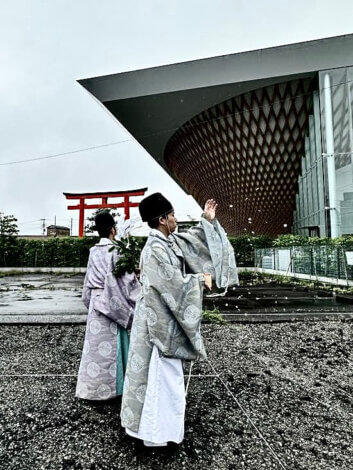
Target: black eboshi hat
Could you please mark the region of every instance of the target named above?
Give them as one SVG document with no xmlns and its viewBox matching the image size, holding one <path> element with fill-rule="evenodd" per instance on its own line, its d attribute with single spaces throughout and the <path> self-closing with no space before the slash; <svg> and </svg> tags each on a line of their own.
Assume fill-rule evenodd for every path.
<svg viewBox="0 0 353 470">
<path fill-rule="evenodd" d="M 108 211 L 104 210 L 98 212 L 94 220 L 95 220 L 95 224 L 94 229 L 97 231 L 107 230 L 110 229 L 116 225 L 115 221 L 113 217 Z"/>
<path fill-rule="evenodd" d="M 147 222 L 151 220 L 165 215 L 169 213 L 174 210 L 170 202 L 160 193 L 154 193 L 147 197 L 142 200 L 139 205 L 139 211 L 143 222 Z"/>
</svg>

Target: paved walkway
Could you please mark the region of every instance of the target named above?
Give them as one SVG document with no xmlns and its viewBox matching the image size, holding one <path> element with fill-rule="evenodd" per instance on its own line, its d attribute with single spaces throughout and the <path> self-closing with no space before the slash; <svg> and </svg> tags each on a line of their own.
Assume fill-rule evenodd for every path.
<svg viewBox="0 0 353 470">
<path fill-rule="evenodd" d="M 0 323 L 21 323 L 25 322 L 34 323 L 68 323 L 84 322 L 86 317 L 87 312 L 81 300 L 81 296 L 84 274 L 47 274 L 26 274 L 14 276 L 9 276 L 0 278 Z"/>
</svg>

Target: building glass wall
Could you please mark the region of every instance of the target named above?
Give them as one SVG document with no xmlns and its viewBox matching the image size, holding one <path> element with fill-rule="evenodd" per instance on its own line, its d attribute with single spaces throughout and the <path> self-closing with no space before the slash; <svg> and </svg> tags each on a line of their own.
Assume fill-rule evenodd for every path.
<svg viewBox="0 0 353 470">
<path fill-rule="evenodd" d="M 294 214 L 293 233 L 304 235 L 313 235 L 337 237 L 347 234 L 353 234 L 353 118 L 352 114 L 353 102 L 353 66 L 336 69 L 321 71 L 319 75 L 319 91 L 313 92 L 313 111 L 310 117 L 305 146 L 305 153 L 302 158 L 301 173 L 298 182 L 298 192 L 296 196 L 296 208 Z"/>
<path fill-rule="evenodd" d="M 330 233 L 332 237 L 347 234 L 353 234 L 353 166 L 352 162 L 353 140 L 352 112 L 353 104 L 353 67 L 345 67 L 343 68 L 319 72 L 319 80 L 321 111 L 322 141 L 326 186 Z"/>
<path fill-rule="evenodd" d="M 312 113 L 309 117 L 309 123 L 305 140 L 305 151 L 301 163 L 301 173 L 298 180 L 298 191 L 296 197 L 296 208 L 294 213 L 293 228 L 293 232 L 300 235 L 321 236 L 326 236 L 327 232 L 326 227 L 326 215 L 325 204 L 323 158 L 322 154 L 321 137 L 320 97 L 318 91 L 313 91 L 313 100 Z"/>
</svg>

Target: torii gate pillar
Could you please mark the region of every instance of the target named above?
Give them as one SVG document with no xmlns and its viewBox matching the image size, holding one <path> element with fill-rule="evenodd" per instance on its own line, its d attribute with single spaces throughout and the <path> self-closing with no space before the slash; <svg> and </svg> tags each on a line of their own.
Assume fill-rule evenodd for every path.
<svg viewBox="0 0 353 470">
<path fill-rule="evenodd" d="M 124 208 L 125 219 L 130 219 L 130 207 L 139 207 L 139 202 L 134 202 L 130 201 L 130 197 L 143 196 L 148 188 L 142 188 L 140 189 L 125 191 L 115 191 L 100 193 L 63 193 L 68 200 L 76 199 L 80 200 L 78 204 L 68 206 L 68 210 L 79 210 L 79 237 L 82 238 L 84 234 L 84 213 L 85 209 Z M 90 204 L 86 204 L 86 199 L 101 199 L 101 203 Z M 116 202 L 108 203 L 108 198 L 123 198 L 123 202 Z"/>
</svg>

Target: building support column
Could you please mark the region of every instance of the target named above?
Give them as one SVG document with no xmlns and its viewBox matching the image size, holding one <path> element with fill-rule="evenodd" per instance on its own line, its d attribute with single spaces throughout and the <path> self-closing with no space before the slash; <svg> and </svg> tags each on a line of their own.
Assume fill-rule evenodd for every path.
<svg viewBox="0 0 353 470">
<path fill-rule="evenodd" d="M 346 70 L 346 85 L 347 89 L 348 105 L 349 126 L 350 147 L 350 151 L 352 170 L 352 182 L 353 180 L 353 132 L 352 111 L 351 91 L 350 86 L 351 88 L 351 83 L 349 80 L 348 71 L 348 67 Z"/>
<path fill-rule="evenodd" d="M 336 199 L 336 178 L 335 163 L 334 146 L 333 123 L 332 109 L 331 90 L 331 76 L 327 73 L 324 77 L 324 99 L 325 121 L 326 152 L 327 156 L 327 167 L 328 185 L 329 207 L 331 231 L 331 238 L 337 237 L 338 235 Z"/>
</svg>

